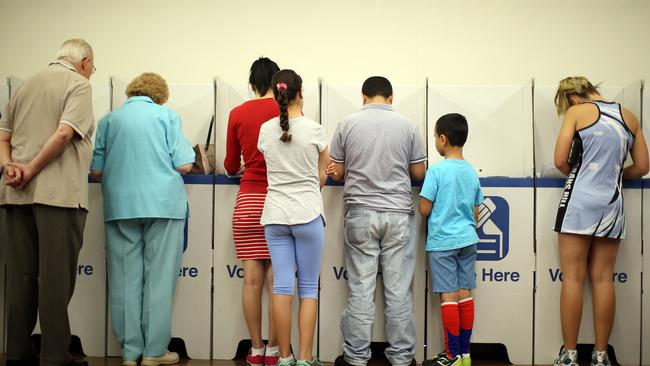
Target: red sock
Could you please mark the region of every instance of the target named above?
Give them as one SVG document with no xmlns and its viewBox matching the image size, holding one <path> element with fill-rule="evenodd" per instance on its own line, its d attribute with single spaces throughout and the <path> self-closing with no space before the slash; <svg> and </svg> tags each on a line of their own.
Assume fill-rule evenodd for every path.
<svg viewBox="0 0 650 366">
<path fill-rule="evenodd" d="M 445 338 L 445 350 L 447 354 L 453 357 L 460 354 L 460 328 L 459 307 L 457 302 L 445 302 L 441 304 L 441 315 L 443 330 Z"/>
<path fill-rule="evenodd" d="M 472 331 L 473 327 L 474 317 L 474 303 L 473 298 L 469 297 L 460 301 L 458 305 L 459 312 L 460 326 L 460 349 L 461 353 L 469 353 L 469 348 Z"/>
</svg>

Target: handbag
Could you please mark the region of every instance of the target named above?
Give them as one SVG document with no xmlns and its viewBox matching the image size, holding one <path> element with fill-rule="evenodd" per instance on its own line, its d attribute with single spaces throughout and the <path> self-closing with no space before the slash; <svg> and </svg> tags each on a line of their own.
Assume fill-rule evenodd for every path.
<svg viewBox="0 0 650 366">
<path fill-rule="evenodd" d="M 210 143 L 212 131 L 214 126 L 215 116 L 213 115 L 210 122 L 209 129 L 205 145 L 196 144 L 193 149 L 195 153 L 195 162 L 193 165 L 191 173 L 196 174 L 214 174 L 215 170 L 215 145 Z"/>
</svg>

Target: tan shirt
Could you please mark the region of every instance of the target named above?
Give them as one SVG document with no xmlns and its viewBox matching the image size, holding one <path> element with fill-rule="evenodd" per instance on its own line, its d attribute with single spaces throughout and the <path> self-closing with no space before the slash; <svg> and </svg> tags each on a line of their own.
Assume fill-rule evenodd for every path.
<svg viewBox="0 0 650 366">
<path fill-rule="evenodd" d="M 76 133 L 60 155 L 52 161 L 21 190 L 6 186 L 4 176 L 0 178 L 0 205 L 41 204 L 60 207 L 88 209 L 88 174 L 92 151 L 91 137 L 94 129 L 94 118 L 92 108 L 92 93 L 89 81 L 75 71 L 73 67 L 64 61 L 57 60 L 45 69 L 28 79 L 13 93 L 0 122 L 0 129 L 12 133 L 11 142 L 11 161 L 27 164 L 36 156 L 61 123 L 65 123 L 74 129 Z"/>
</svg>

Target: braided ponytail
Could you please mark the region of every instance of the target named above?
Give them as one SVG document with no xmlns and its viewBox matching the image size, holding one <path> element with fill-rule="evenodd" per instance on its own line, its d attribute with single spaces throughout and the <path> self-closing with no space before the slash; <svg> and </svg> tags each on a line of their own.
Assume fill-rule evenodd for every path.
<svg viewBox="0 0 650 366">
<path fill-rule="evenodd" d="M 278 95 L 277 102 L 281 111 L 279 116 L 280 120 L 280 126 L 283 132 L 282 136 L 279 138 L 283 142 L 288 143 L 292 141 L 292 135 L 288 133 L 289 128 L 288 105 L 289 101 L 288 100 L 286 87 L 283 88 L 283 84 L 277 84 L 281 86 L 278 89 Z"/>
<path fill-rule="evenodd" d="M 281 70 L 274 75 L 272 79 L 272 85 L 274 96 L 280 110 L 280 126 L 283 132 L 280 138 L 281 141 L 285 143 L 290 143 L 292 140 L 292 136 L 289 132 L 289 121 L 288 108 L 291 103 L 295 100 L 302 89 L 302 79 L 292 70 Z"/>
</svg>

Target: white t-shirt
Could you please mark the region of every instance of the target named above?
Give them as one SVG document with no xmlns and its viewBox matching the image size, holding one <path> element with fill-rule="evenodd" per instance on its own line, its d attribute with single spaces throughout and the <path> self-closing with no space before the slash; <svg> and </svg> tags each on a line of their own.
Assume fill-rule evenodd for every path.
<svg viewBox="0 0 650 366">
<path fill-rule="evenodd" d="M 263 153 L 267 167 L 268 190 L 260 223 L 264 225 L 276 224 L 289 225 L 294 225 L 307 223 L 315 219 L 320 215 L 324 217 L 323 203 L 320 190 L 318 166 L 319 155 L 327 146 L 325 129 L 318 123 L 305 117 L 293 118 L 289 120 L 289 129 L 288 133 L 292 135 L 292 141 L 288 143 L 279 140 L 283 132 L 279 124 L 279 118 L 275 117 L 262 125 L 259 133 L 258 146 L 259 151 Z"/>
</svg>

